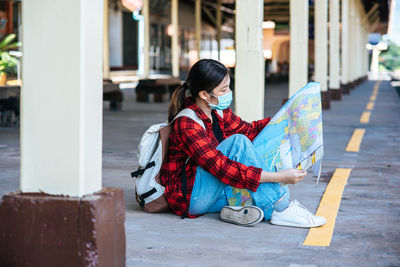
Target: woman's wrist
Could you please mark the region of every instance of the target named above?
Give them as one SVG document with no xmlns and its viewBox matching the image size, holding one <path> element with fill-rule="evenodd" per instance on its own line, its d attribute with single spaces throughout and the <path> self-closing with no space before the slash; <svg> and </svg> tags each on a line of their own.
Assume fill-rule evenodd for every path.
<svg viewBox="0 0 400 267">
<path fill-rule="evenodd" d="M 280 182 L 281 178 L 282 179 L 281 175 L 282 176 L 280 172 L 270 172 L 262 171 L 260 181 L 260 183 L 275 182 Z"/>
</svg>

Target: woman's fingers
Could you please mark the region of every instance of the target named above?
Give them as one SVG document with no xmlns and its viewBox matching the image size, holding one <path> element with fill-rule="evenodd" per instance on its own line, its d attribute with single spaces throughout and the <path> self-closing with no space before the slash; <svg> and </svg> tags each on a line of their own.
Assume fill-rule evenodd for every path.
<svg viewBox="0 0 400 267">
<path fill-rule="evenodd" d="M 293 183 L 296 183 L 300 181 L 305 178 L 305 177 L 307 174 L 307 172 L 302 170 L 296 170 L 295 177 L 295 182 Z"/>
<path fill-rule="evenodd" d="M 301 171 L 300 175 L 303 179 L 307 174 L 307 172 L 305 171 Z"/>
<path fill-rule="evenodd" d="M 286 184 L 295 184 L 303 179 L 307 175 L 307 171 L 295 169 L 288 169 L 283 171 L 282 170 L 283 176 L 283 177 L 281 181 Z"/>
</svg>

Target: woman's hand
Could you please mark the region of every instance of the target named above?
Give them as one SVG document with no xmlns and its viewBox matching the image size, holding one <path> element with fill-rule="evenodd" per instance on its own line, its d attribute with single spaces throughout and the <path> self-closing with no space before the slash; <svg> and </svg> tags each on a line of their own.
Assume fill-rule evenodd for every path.
<svg viewBox="0 0 400 267">
<path fill-rule="evenodd" d="M 274 182 L 288 184 L 295 184 L 303 179 L 307 174 L 307 173 L 308 172 L 295 169 L 288 169 L 283 171 L 277 172 L 270 172 L 262 171 L 261 176 L 260 182 L 263 183 L 270 182 Z"/>
<path fill-rule="evenodd" d="M 288 170 L 284 170 L 277 173 L 280 174 L 281 178 L 280 177 L 280 182 L 286 184 L 295 184 L 300 181 L 307 175 L 307 171 L 295 169 L 286 169 Z"/>
</svg>

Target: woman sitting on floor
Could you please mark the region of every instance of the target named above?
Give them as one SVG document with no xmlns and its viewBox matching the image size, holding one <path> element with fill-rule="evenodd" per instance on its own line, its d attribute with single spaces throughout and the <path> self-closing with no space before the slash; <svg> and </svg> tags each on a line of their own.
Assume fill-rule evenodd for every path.
<svg viewBox="0 0 400 267">
<path fill-rule="evenodd" d="M 247 123 L 234 114 L 229 107 L 232 101 L 232 92 L 229 87 L 230 81 L 229 71 L 224 65 L 217 61 L 209 59 L 203 59 L 194 64 L 190 70 L 185 83 L 173 93 L 169 109 L 169 122 L 173 122 L 176 115 L 184 108 L 190 108 L 203 121 L 205 128 L 191 118 L 183 116 L 175 119 L 171 132 L 168 156 L 161 169 L 161 180 L 165 188 L 165 194 L 169 205 L 173 212 L 180 216 L 195 217 L 208 213 L 220 212 L 221 220 L 245 226 L 253 225 L 259 222 L 264 218 L 273 224 L 298 227 L 316 227 L 325 224 L 326 220 L 322 217 L 315 216 L 295 200 L 291 202 L 288 187 L 280 184 L 295 184 L 304 178 L 307 173 L 296 169 L 290 169 L 279 172 L 267 172 L 266 162 L 257 156 L 257 151 L 251 142 L 269 122 L 270 118 Z M 248 189 L 250 197 L 246 202 L 247 206 L 228 206 L 227 192 L 238 189 Z M 191 96 L 186 98 L 186 91 L 190 92 Z"/>
</svg>

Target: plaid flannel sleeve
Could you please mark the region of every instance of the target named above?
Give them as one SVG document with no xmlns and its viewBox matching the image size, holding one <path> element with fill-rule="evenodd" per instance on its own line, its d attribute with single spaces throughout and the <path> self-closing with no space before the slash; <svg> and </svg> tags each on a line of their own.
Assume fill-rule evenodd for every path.
<svg viewBox="0 0 400 267">
<path fill-rule="evenodd" d="M 225 132 L 227 136 L 235 134 L 242 134 L 248 137 L 252 141 L 271 120 L 269 117 L 261 120 L 253 121 L 251 124 L 243 120 L 238 116 L 234 114 L 230 108 L 224 111 L 224 122 Z"/>
<path fill-rule="evenodd" d="M 180 135 L 185 153 L 192 158 L 196 164 L 204 169 L 219 179 L 224 183 L 239 188 L 246 188 L 256 192 L 259 184 L 262 169 L 251 166 L 247 166 L 238 162 L 231 160 L 219 151 L 213 146 L 210 138 L 202 127 L 191 119 L 186 117 L 182 117 L 177 119 L 178 124 L 176 130 L 180 131 Z"/>
</svg>

